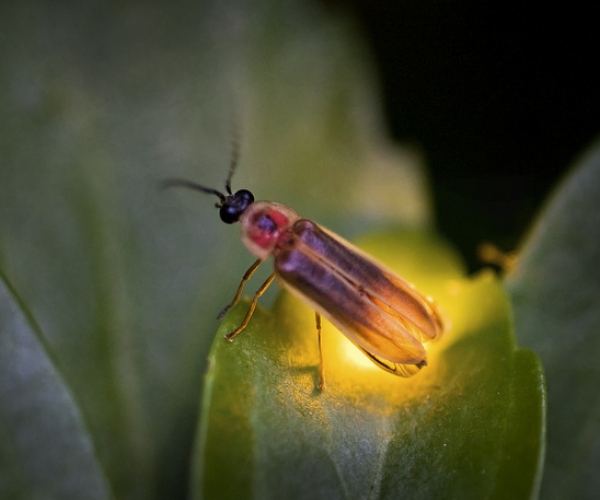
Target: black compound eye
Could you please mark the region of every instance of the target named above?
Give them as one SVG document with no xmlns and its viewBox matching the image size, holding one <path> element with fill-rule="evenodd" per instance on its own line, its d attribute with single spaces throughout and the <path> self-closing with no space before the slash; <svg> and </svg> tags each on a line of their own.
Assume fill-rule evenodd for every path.
<svg viewBox="0 0 600 500">
<path fill-rule="evenodd" d="M 219 214 L 222 221 L 229 224 L 237 222 L 248 206 L 254 202 L 254 196 L 249 190 L 241 189 L 232 195 L 228 196 L 224 204 L 221 206 Z"/>
</svg>

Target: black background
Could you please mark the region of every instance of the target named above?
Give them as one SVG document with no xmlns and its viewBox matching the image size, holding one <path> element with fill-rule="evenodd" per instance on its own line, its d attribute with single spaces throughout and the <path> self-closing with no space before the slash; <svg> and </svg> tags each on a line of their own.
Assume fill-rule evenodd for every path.
<svg viewBox="0 0 600 500">
<path fill-rule="evenodd" d="M 472 271 L 481 265 L 476 256 L 476 246 L 483 241 L 491 241 L 504 250 L 514 250 L 550 192 L 578 155 L 600 132 L 599 30 L 591 24 L 597 17 L 590 6 L 545 4 L 532 2 L 491 4 L 486 2 L 386 1 L 353 0 L 350 4 L 360 22 L 378 66 L 389 127 L 396 139 L 416 143 L 424 150 L 434 190 L 438 229 L 462 251 Z"/>
</svg>

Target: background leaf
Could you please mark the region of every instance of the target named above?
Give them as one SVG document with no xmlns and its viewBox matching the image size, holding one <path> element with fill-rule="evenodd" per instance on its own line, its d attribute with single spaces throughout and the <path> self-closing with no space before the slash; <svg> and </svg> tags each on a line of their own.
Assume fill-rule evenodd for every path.
<svg viewBox="0 0 600 500">
<path fill-rule="evenodd" d="M 278 199 L 348 235 L 391 215 L 408 226 L 425 226 L 432 220 L 418 155 L 392 148 L 383 135 L 370 69 L 352 21 L 329 13 L 316 2 L 187 2 L 53 3 L 35 1 L 0 4 L 0 117 L 0 265 L 37 325 L 46 351 L 28 361 L 34 370 L 50 352 L 72 402 L 88 428 L 98 460 L 116 498 L 184 497 L 187 489 L 188 464 L 198 412 L 198 398 L 207 355 L 217 324 L 213 318 L 230 297 L 231 287 L 252 260 L 240 244 L 237 232 L 219 225 L 212 198 L 156 189 L 159 179 L 178 175 L 221 188 L 230 160 L 231 116 L 242 110 L 242 163 L 233 185 L 253 189 L 258 197 Z M 36 433 L 36 448 L 42 451 L 55 445 L 54 436 Z M 0 477 L 10 482 L 14 469 L 2 466 Z M 76 468 L 78 454 L 63 457 Z M 8 364 L 2 376 L 13 377 Z M 11 436 L 1 436 L 3 448 Z"/>
<path fill-rule="evenodd" d="M 0 497 L 6 499 L 54 498 L 69 499 L 111 499 L 110 488 L 96 459 L 93 443 L 83 421 L 80 413 L 70 393 L 30 318 L 3 278 L 0 282 L 0 443 L 0 470 Z"/>
<path fill-rule="evenodd" d="M 318 354 L 311 310 L 283 292 L 272 313 L 260 309 L 244 332 L 231 344 L 220 338 L 239 324 L 249 304 L 237 306 L 224 321 L 211 352 L 196 454 L 194 498 L 536 498 L 541 471 L 544 430 L 542 369 L 537 357 L 530 351 L 516 350 L 510 322 L 510 306 L 497 280 L 488 272 L 471 281 L 461 277 L 463 272 L 453 253 L 440 242 L 424 234 L 394 234 L 365 239 L 362 246 L 416 284 L 418 288 L 435 298 L 453 325 L 449 333 L 429 350 L 429 366 L 411 380 L 394 377 L 376 368 L 337 331 L 327 325 L 324 331 L 327 389 L 322 393 L 315 389 L 318 378 Z"/>
<path fill-rule="evenodd" d="M 514 306 L 516 331 L 520 342 L 538 352 L 544 364 L 548 387 L 548 438 L 546 468 L 541 497 L 548 499 L 568 498 L 579 499 L 596 498 L 600 490 L 600 480 L 597 474 L 600 463 L 600 401 L 598 389 L 600 381 L 600 365 L 597 358 L 600 351 L 600 200 L 600 146 L 597 144 L 579 160 L 578 164 L 553 196 L 523 246 L 518 264 L 507 280 L 508 288 Z"/>
</svg>

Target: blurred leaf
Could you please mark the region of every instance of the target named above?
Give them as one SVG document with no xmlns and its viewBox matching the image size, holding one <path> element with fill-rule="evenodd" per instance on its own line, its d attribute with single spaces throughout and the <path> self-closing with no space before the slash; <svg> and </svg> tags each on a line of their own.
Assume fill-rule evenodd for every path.
<svg viewBox="0 0 600 500">
<path fill-rule="evenodd" d="M 233 186 L 252 188 L 258 197 L 273 197 L 348 234 L 391 215 L 406 226 L 424 227 L 432 218 L 418 155 L 393 148 L 384 137 L 371 69 L 353 23 L 342 15 L 332 15 L 320 3 L 295 1 L 62 3 L 37 1 L 0 3 L 0 115 L 2 119 L 0 181 L 0 266 L 36 323 L 75 406 L 84 419 L 103 470 L 116 498 L 184 497 L 194 430 L 198 415 L 198 393 L 219 309 L 229 299 L 230 285 L 253 259 L 243 249 L 236 231 L 220 226 L 211 197 L 156 189 L 159 179 L 176 175 L 221 188 L 231 159 L 232 117 L 239 110 L 242 124 L 241 161 Z M 38 450 L 55 447 L 54 437 L 40 431 L 36 436 Z M 1 464 L 0 481 L 14 474 L 9 464 Z M 44 358 L 28 359 L 33 371 Z M 2 448 L 13 437 L 0 434 Z M 65 464 L 80 457 L 64 455 Z"/>
<path fill-rule="evenodd" d="M 239 324 L 249 304 L 241 304 L 226 317 L 212 347 L 197 441 L 194 486 L 194 498 L 424 498 L 535 498 L 540 481 L 544 432 L 543 404 L 544 386 L 541 365 L 533 352 L 515 349 L 508 302 L 497 280 L 488 272 L 468 281 L 452 252 L 444 244 L 423 234 L 381 234 L 362 242 L 362 246 L 437 300 L 453 327 L 440 342 L 429 347 L 429 365 L 411 380 L 395 377 L 378 369 L 328 323 L 323 331 L 327 389 L 322 393 L 315 389 L 318 378 L 318 354 L 313 315 L 305 305 L 283 292 L 272 313 L 259 308 L 247 329 L 231 344 L 221 337 Z"/>
<path fill-rule="evenodd" d="M 50 356 L 45 345 L 40 340 L 26 312 L 6 283 L 4 277 L 0 277 L 0 444 L 0 499 L 58 498 L 63 499 L 107 499 L 112 497 L 101 467 L 97 461 L 92 441 L 75 402 Z"/>
<path fill-rule="evenodd" d="M 597 473 L 600 467 L 600 365 L 598 359 L 600 345 L 600 144 L 596 144 L 580 161 L 552 198 L 523 246 L 517 266 L 508 278 L 508 289 L 514 306 L 516 331 L 520 342 L 536 351 L 543 361 L 548 387 L 548 436 L 546 466 L 542 488 L 542 499 L 591 499 L 600 496 L 600 478 Z"/>
</svg>

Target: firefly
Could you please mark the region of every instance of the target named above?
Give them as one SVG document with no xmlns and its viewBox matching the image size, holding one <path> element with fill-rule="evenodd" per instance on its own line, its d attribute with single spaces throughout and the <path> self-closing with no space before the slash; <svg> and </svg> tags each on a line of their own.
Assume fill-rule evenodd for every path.
<svg viewBox="0 0 600 500">
<path fill-rule="evenodd" d="M 226 193 L 183 179 L 165 179 L 163 187 L 180 186 L 217 196 L 220 219 L 227 224 L 240 223 L 242 242 L 257 259 L 245 273 L 231 302 L 219 315 L 219 320 L 239 301 L 245 284 L 263 262 L 273 255 L 274 271 L 258 289 L 241 324 L 224 337 L 230 342 L 246 328 L 252 317 L 259 299 L 275 279 L 285 289 L 308 304 L 314 310 L 320 357 L 319 388 L 324 388 L 324 377 L 321 316 L 325 317 L 379 368 L 398 376 L 411 377 L 427 364 L 427 354 L 423 344 L 439 338 L 445 330 L 442 317 L 434 301 L 421 293 L 412 285 L 344 239 L 309 219 L 302 218 L 293 210 L 279 203 L 268 201 L 255 201 L 253 194 L 245 188 L 232 193 L 231 179 L 235 166 L 233 162 L 225 186 Z"/>
</svg>

